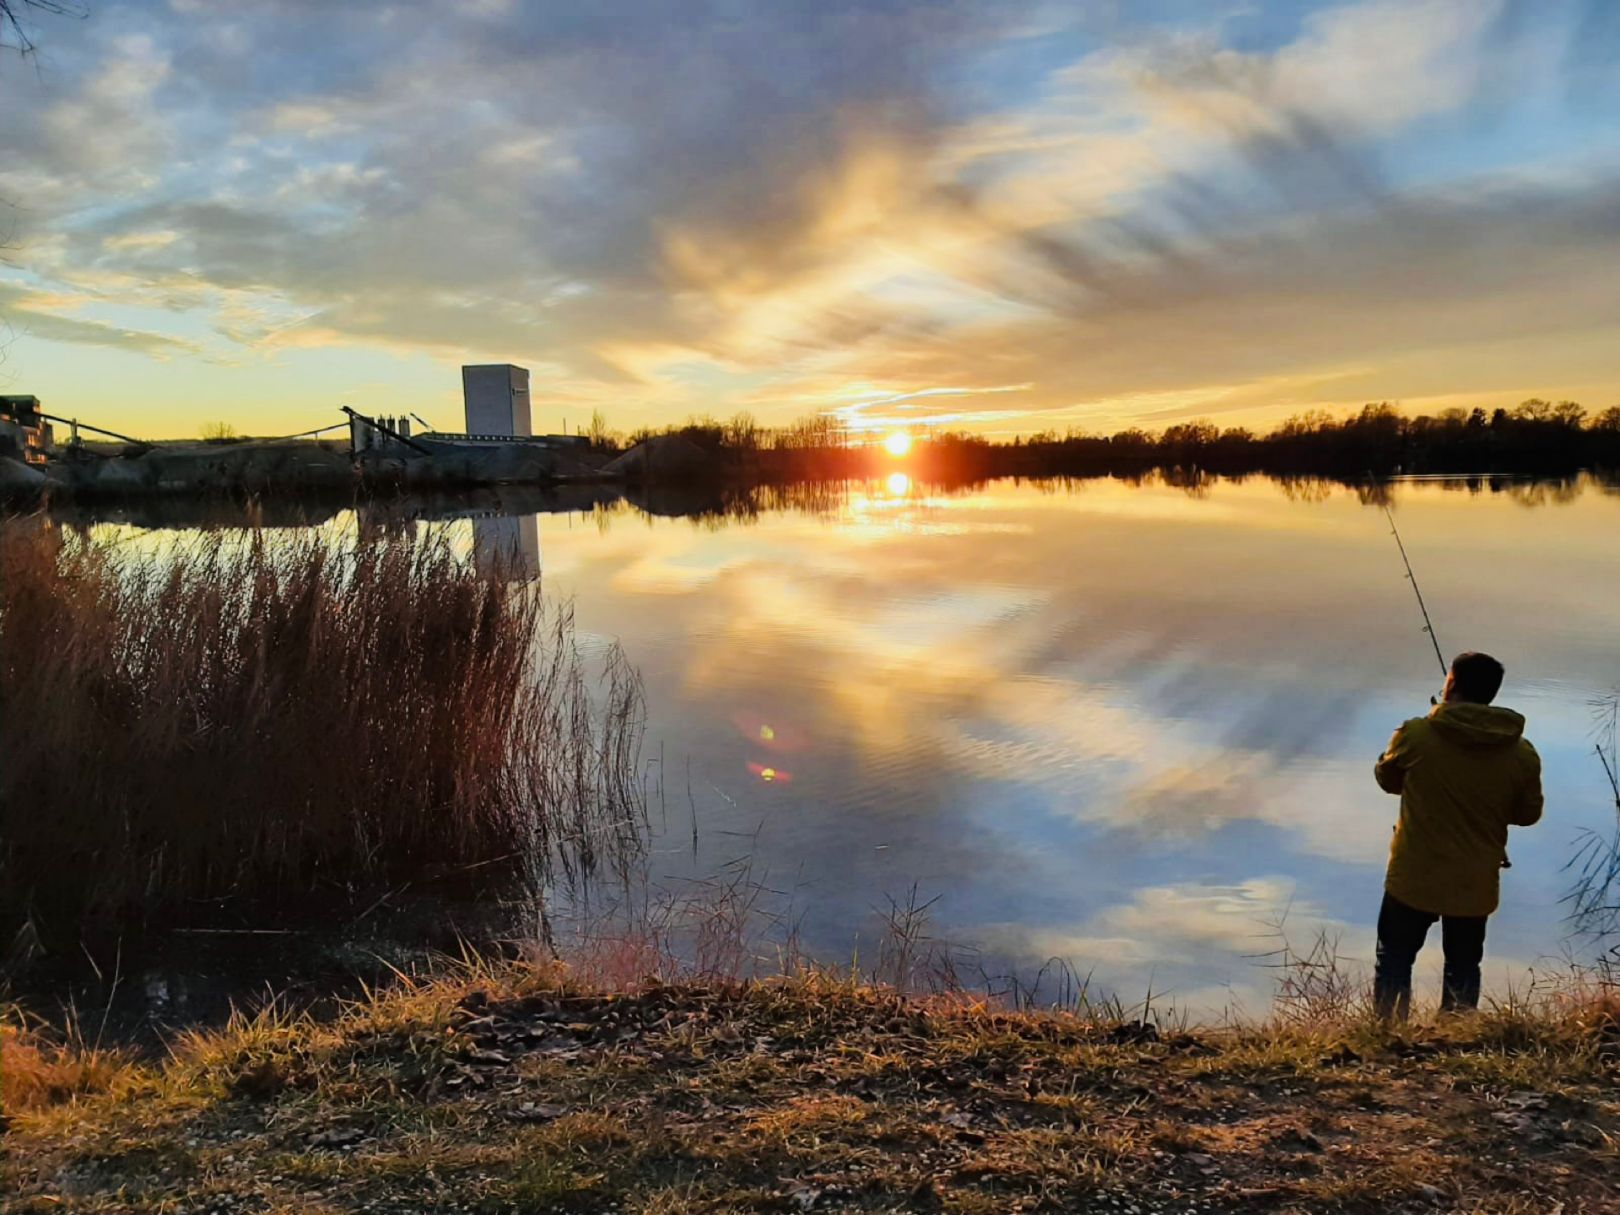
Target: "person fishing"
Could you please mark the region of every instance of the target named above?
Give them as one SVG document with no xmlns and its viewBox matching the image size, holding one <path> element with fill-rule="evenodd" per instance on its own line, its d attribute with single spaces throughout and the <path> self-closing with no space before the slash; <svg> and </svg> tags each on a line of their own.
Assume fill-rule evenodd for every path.
<svg viewBox="0 0 1620 1215">
<path fill-rule="evenodd" d="M 1442 1011 L 1462 1011 L 1478 1007 L 1486 923 L 1499 904 L 1499 870 L 1506 866 L 1508 826 L 1533 826 L 1543 814 L 1540 758 L 1523 733 L 1526 719 L 1516 711 L 1492 704 L 1505 677 L 1502 664 L 1487 654 L 1466 651 L 1450 663 L 1441 697 L 1427 716 L 1410 719 L 1398 727 L 1373 770 L 1379 787 L 1401 798 L 1377 925 L 1374 1004 L 1380 1018 L 1405 1020 L 1410 1006 L 1413 964 L 1433 923 L 1441 921 L 1444 956 Z"/>
</svg>

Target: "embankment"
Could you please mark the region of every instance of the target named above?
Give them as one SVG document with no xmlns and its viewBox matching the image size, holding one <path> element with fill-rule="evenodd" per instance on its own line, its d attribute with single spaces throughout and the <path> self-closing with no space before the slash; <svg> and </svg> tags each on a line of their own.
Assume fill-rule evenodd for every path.
<svg viewBox="0 0 1620 1215">
<path fill-rule="evenodd" d="M 1613 1000 L 1589 993 L 1395 1034 L 1353 1017 L 1188 1033 L 1086 1014 L 1008 1013 L 959 999 L 919 1001 L 814 975 L 743 985 L 650 985 L 622 994 L 582 988 L 553 966 L 473 970 L 380 994 L 328 1024 L 265 1015 L 180 1039 L 161 1065 L 51 1048 L 15 1035 L 7 1043 L 9 1211 L 488 1211 L 647 1212 L 820 1211 L 1419 1212 L 1613 1211 L 1620 1123 L 1620 1020 Z"/>
<path fill-rule="evenodd" d="M 424 440 L 417 451 L 399 444 L 352 458 L 345 445 L 318 441 L 165 444 L 114 449 L 87 446 L 74 455 L 35 468 L 0 456 L 0 499 L 25 500 L 46 497 L 71 500 L 139 499 L 157 496 L 233 497 L 256 496 L 346 497 L 382 491 L 407 492 L 508 485 L 541 486 L 602 480 L 607 457 L 583 448 L 562 449 L 524 444 L 471 446 Z"/>
</svg>

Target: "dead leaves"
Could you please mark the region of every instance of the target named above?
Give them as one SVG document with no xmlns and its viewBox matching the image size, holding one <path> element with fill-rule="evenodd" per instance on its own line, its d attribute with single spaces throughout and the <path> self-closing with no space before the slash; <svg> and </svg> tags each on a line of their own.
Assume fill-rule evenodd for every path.
<svg viewBox="0 0 1620 1215">
<path fill-rule="evenodd" d="M 573 1112 L 571 1106 L 554 1103 L 540 1103 L 525 1101 L 514 1109 L 507 1110 L 505 1115 L 510 1121 L 527 1123 L 548 1122 L 561 1118 Z"/>
</svg>

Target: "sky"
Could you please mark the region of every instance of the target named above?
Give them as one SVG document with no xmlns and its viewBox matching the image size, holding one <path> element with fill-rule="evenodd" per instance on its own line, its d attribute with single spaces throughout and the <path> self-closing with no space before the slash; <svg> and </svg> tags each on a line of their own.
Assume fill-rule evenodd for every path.
<svg viewBox="0 0 1620 1215">
<path fill-rule="evenodd" d="M 768 426 L 830 411 L 856 427 L 943 426 L 995 434 L 1162 425 L 1195 417 L 1263 428 L 1293 413 L 1387 399 L 1415 411 L 1551 396 L 1604 408 L 1620 394 L 1620 6 L 1607 0 L 1102 1 L 734 0 L 322 4 L 313 0 L 90 0 L 83 18 L 34 15 L 31 55 L 0 51 L 0 392 L 35 393 L 50 410 L 146 438 L 181 437 L 217 421 L 264 436 L 329 424 L 340 405 L 461 426 L 459 364 L 509 361 L 529 368 L 537 427 L 578 427 L 597 409 L 620 430 L 746 412 Z"/>
</svg>

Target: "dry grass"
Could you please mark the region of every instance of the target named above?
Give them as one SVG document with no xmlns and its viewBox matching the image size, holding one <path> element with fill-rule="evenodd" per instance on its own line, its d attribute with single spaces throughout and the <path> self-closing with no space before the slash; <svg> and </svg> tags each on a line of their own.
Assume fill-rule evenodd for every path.
<svg viewBox="0 0 1620 1215">
<path fill-rule="evenodd" d="M 1565 901 L 1570 909 L 1570 922 L 1578 933 L 1602 947 L 1609 978 L 1620 982 L 1620 689 L 1593 700 L 1593 750 L 1614 804 L 1615 820 L 1609 831 L 1585 831 L 1566 869 L 1572 874 L 1572 884 Z"/>
<path fill-rule="evenodd" d="M 634 1211 L 953 1210 L 1325 1211 L 1614 1209 L 1620 1039 L 1613 1002 L 1573 990 L 1393 1034 L 1370 1020 L 1240 1027 L 1145 1038 L 1130 1025 L 897 993 L 821 974 L 743 984 L 661 985 L 616 994 L 583 987 L 564 967 L 466 962 L 434 981 L 408 981 L 359 1001 L 328 1023 L 269 1012 L 179 1040 L 165 1062 L 125 1066 L 102 1097 L 62 1087 L 14 1113 L 8 1140 L 16 1210 L 49 1210 L 65 1177 L 80 1211 L 159 1210 L 181 1198 L 222 1208 Z"/>
<path fill-rule="evenodd" d="M 26 518 L 0 521 L 0 740 L 0 803 L 7 808 L 0 876 L 0 909 L 12 930 L 25 920 L 48 938 L 70 940 L 84 925 L 115 918 L 126 925 L 205 899 L 276 905 L 498 861 L 523 862 L 537 884 L 558 864 L 573 875 L 638 839 L 640 687 L 617 653 L 610 654 L 600 689 L 589 687 L 567 612 L 548 612 L 537 595 L 477 572 L 441 539 L 390 534 L 344 542 L 313 534 L 214 533 L 160 553 L 94 542 Z"/>
<path fill-rule="evenodd" d="M 99 1047 L 77 1034 L 54 1035 L 8 1006 L 0 1006 L 0 1125 L 12 1114 L 70 1103 L 85 1095 L 110 1093 L 125 1083 L 136 1071 L 131 1057 L 121 1050 Z"/>
</svg>

